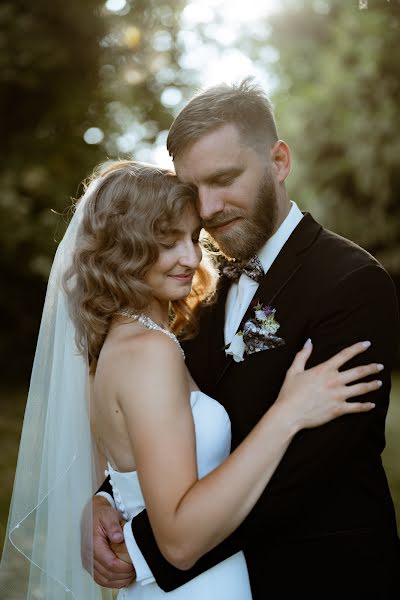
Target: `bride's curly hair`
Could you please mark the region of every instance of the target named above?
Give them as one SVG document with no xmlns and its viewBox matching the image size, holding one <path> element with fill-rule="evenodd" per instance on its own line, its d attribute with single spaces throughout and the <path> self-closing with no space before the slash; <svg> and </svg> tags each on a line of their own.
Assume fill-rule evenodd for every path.
<svg viewBox="0 0 400 600">
<path fill-rule="evenodd" d="M 80 351 L 87 351 L 91 372 L 95 371 L 98 358 L 114 313 L 127 308 L 140 312 L 146 309 L 152 299 L 152 291 L 143 278 L 159 257 L 159 241 L 179 220 L 188 206 L 195 207 L 196 191 L 192 186 L 180 183 L 175 174 L 169 170 L 134 161 L 116 161 L 111 165 L 98 167 L 93 178 L 98 180 L 94 190 L 85 197 L 82 220 L 79 226 L 72 264 L 64 276 L 64 286 L 68 295 L 72 315 L 77 331 L 77 344 Z M 194 277 L 191 293 L 184 299 L 171 302 L 171 330 L 182 339 L 192 337 L 197 331 L 198 321 L 197 316 L 201 304 L 212 301 L 217 279 L 217 271 L 207 250 L 203 248 L 203 259 Z"/>
</svg>

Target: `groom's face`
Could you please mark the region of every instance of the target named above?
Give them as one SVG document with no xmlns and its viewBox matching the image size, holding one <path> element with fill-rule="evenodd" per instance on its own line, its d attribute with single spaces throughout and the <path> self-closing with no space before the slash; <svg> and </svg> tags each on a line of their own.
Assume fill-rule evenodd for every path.
<svg viewBox="0 0 400 600">
<path fill-rule="evenodd" d="M 268 158 L 248 145 L 242 138 L 235 125 L 227 124 L 203 136 L 175 159 L 175 167 L 178 177 L 183 181 L 194 184 L 198 190 L 198 209 L 204 227 L 216 242 L 222 252 L 228 256 L 239 259 L 247 259 L 258 251 L 275 230 L 278 210 L 276 184 Z"/>
</svg>

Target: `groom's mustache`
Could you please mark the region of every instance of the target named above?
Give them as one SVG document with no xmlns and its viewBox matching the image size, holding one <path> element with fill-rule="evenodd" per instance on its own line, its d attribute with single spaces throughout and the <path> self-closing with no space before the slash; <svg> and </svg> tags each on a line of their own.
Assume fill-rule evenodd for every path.
<svg viewBox="0 0 400 600">
<path fill-rule="evenodd" d="M 219 227 L 223 226 L 236 219 L 241 218 L 245 216 L 242 211 L 230 211 L 228 212 L 224 212 L 216 216 L 215 218 L 207 220 L 202 220 L 202 226 L 206 229 L 215 229 Z"/>
</svg>

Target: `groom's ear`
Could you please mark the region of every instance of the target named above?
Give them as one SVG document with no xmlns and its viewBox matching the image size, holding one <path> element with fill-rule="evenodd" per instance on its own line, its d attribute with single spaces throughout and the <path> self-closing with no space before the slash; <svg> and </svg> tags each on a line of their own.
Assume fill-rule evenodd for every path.
<svg viewBox="0 0 400 600">
<path fill-rule="evenodd" d="M 283 140 L 279 140 L 271 147 L 271 159 L 273 171 L 277 179 L 278 183 L 283 183 L 289 174 L 291 169 L 291 158 L 289 146 Z"/>
</svg>

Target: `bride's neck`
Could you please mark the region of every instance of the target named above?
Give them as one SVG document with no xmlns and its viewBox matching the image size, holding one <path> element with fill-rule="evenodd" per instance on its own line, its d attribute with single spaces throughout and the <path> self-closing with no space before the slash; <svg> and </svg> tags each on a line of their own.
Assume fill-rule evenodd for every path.
<svg viewBox="0 0 400 600">
<path fill-rule="evenodd" d="M 157 299 L 153 299 L 144 312 L 148 316 L 157 324 L 167 329 L 169 328 L 169 302 L 161 302 Z"/>
</svg>

